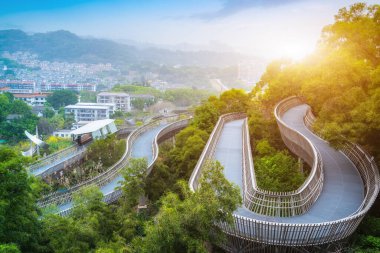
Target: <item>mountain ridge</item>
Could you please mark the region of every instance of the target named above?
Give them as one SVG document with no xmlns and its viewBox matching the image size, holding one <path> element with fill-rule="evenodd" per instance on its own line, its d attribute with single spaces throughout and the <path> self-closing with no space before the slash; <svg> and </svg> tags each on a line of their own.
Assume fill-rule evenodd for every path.
<svg viewBox="0 0 380 253">
<path fill-rule="evenodd" d="M 8 51 L 12 53 L 18 51 L 24 51 L 37 54 L 41 60 L 86 63 L 111 63 L 117 65 L 130 65 L 142 63 L 150 63 L 168 65 L 179 65 L 209 67 L 224 67 L 238 64 L 239 62 L 251 59 L 250 57 L 240 54 L 232 52 L 195 51 L 174 51 L 166 49 L 152 47 L 143 49 L 106 39 L 81 37 L 71 32 L 65 30 L 61 30 L 43 33 L 35 33 L 29 34 L 21 30 L 15 29 L 0 30 L 0 52 Z"/>
</svg>

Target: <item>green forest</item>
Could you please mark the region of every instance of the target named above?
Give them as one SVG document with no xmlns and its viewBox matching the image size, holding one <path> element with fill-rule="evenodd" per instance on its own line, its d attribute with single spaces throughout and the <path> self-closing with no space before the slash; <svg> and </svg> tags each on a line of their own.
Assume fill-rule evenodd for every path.
<svg viewBox="0 0 380 253">
<path fill-rule="evenodd" d="M 186 183 L 220 115 L 231 112 L 244 112 L 248 115 L 250 136 L 258 183 L 261 188 L 274 191 L 297 189 L 307 177 L 307 170 L 300 173 L 298 161 L 283 144 L 273 113 L 274 105 L 286 97 L 295 95 L 303 97 L 311 107 L 317 119 L 313 130 L 336 147 L 344 139 L 360 144 L 380 163 L 380 6 L 359 3 L 339 10 L 334 23 L 324 28 L 317 48 L 313 54 L 300 61 L 281 59 L 273 62 L 269 65 L 254 89 L 249 93 L 233 89 L 218 96 L 211 96 L 195 108 L 192 123 L 175 136 L 175 141 L 170 140 L 161 145 L 159 158 L 149 176 L 145 177 L 147 161 L 143 159 L 132 159 L 123 172 L 124 180 L 121 187 L 124 196 L 114 205 L 106 205 L 102 200 L 102 194 L 97 187 L 86 188 L 74 197 L 74 207 L 70 215 L 62 217 L 37 208 L 36 201 L 45 187 L 43 183 L 27 174 L 24 168 L 27 161 L 8 146 L 0 146 L 0 171 L 0 252 L 90 252 L 103 253 L 138 252 L 218 252 L 217 244 L 226 239 L 214 224 L 218 222 L 232 222 L 232 213 L 241 203 L 240 190 L 224 178 L 221 165 L 217 162 L 211 163 L 204 170 L 200 190 L 192 193 Z M 347 252 L 380 252 L 380 201 L 378 201 L 348 242 Z M 136 208 L 142 195 L 148 196 L 148 209 Z M 7 104 L 13 113 L 9 100 L 2 95 L 0 103 Z M 127 89 L 120 86 L 119 91 Z M 6 117 L 3 111 L 0 117 Z"/>
</svg>

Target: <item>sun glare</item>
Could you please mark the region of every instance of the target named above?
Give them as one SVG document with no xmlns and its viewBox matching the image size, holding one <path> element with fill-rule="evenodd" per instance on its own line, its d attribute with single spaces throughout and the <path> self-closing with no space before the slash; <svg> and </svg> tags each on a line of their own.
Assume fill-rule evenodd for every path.
<svg viewBox="0 0 380 253">
<path fill-rule="evenodd" d="M 294 60 L 298 60 L 302 59 L 308 55 L 313 51 L 313 47 L 309 46 L 311 45 L 303 44 L 299 44 L 293 43 L 295 44 L 285 44 L 280 46 L 277 50 L 278 50 L 278 54 L 282 56 L 283 57 L 290 58 Z"/>
</svg>

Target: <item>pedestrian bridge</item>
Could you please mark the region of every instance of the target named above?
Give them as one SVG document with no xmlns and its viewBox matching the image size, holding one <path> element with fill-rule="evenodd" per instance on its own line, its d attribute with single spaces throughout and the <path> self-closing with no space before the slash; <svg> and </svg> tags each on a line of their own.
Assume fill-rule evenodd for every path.
<svg viewBox="0 0 380 253">
<path fill-rule="evenodd" d="M 73 206 L 73 196 L 84 187 L 92 185 L 98 186 L 103 194 L 105 203 L 111 203 L 117 200 L 122 194 L 118 188 L 123 180 L 121 170 L 128 165 L 130 158 L 146 158 L 148 162 L 148 174 L 149 174 L 158 155 L 158 144 L 170 137 L 188 125 L 189 119 L 189 115 L 172 115 L 161 118 L 143 126 L 135 130 L 126 137 L 126 147 L 125 152 L 119 161 L 118 161 L 104 172 L 86 181 L 80 183 L 69 188 L 65 191 L 54 192 L 44 196 L 38 201 L 38 205 L 42 208 L 53 206 L 57 206 L 59 215 L 65 215 L 69 213 Z M 75 152 L 71 153 L 68 150 L 68 154 L 64 155 L 62 159 L 66 159 L 72 155 L 75 155 Z M 53 170 L 53 167 L 43 172 L 47 173 Z"/>
<path fill-rule="evenodd" d="M 262 244 L 280 246 L 304 246 L 319 245 L 342 240 L 352 234 L 377 197 L 380 182 L 378 170 L 372 158 L 358 146 L 347 142 L 341 150 L 335 150 L 325 141 L 310 131 L 310 127 L 314 120 L 310 109 L 299 97 L 291 97 L 280 102 L 275 108 L 274 112 L 283 141 L 292 152 L 301 158 L 311 167 L 311 171 L 304 184 L 294 191 L 290 192 L 273 192 L 262 190 L 257 186 L 249 138 L 247 119 L 246 115 L 241 113 L 226 114 L 220 117 L 192 174 L 189 183 L 191 189 L 195 190 L 199 187 L 198 181 L 202 173 L 202 167 L 209 160 L 218 160 L 224 167 L 224 174 L 229 181 L 239 186 L 243 199 L 243 204 L 234 213 L 234 225 L 218 224 L 230 239 L 230 243 L 224 246 L 228 251 L 243 252 L 258 250 L 257 245 Z"/>
<path fill-rule="evenodd" d="M 334 149 L 325 141 L 311 132 L 310 127 L 315 119 L 310 109 L 299 97 L 291 97 L 280 102 L 276 107 L 274 113 L 284 142 L 292 152 L 301 158 L 310 166 L 311 172 L 303 184 L 297 190 L 290 192 L 273 192 L 262 190 L 257 186 L 251 149 L 246 115 L 242 113 L 225 114 L 220 117 L 191 176 L 189 183 L 191 190 L 199 188 L 198 181 L 202 174 L 202 166 L 210 159 L 219 160 L 223 166 L 226 178 L 240 187 L 244 203 L 234 213 L 234 224 L 217 224 L 228 236 L 230 243 L 223 246 L 226 250 L 236 252 L 257 251 L 257 245 L 284 246 L 309 246 L 326 244 L 344 239 L 353 233 L 377 197 L 380 182 L 378 170 L 372 158 L 358 146 L 347 142 L 339 151 Z M 69 188 L 64 192 L 55 192 L 45 196 L 38 203 L 40 207 L 56 205 L 60 214 L 65 216 L 73 206 L 72 196 L 83 187 L 90 185 L 97 185 L 103 193 L 105 202 L 112 203 L 122 195 L 118 187 L 122 180 L 121 171 L 128 163 L 130 158 L 145 157 L 149 162 L 148 173 L 150 172 L 158 155 L 158 144 L 188 125 L 189 118 L 182 118 L 178 115 L 173 115 L 152 122 L 133 131 L 126 139 L 126 150 L 122 158 L 102 174 Z"/>
</svg>

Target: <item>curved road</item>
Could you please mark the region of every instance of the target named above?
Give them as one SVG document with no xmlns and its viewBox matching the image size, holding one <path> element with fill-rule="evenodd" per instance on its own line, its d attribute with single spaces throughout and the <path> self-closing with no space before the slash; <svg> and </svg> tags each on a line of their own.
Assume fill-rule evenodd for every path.
<svg viewBox="0 0 380 253">
<path fill-rule="evenodd" d="M 259 215 L 242 206 L 234 213 L 241 216 L 264 221 L 270 221 L 282 223 L 316 223 L 337 220 L 349 216 L 357 211 L 364 199 L 364 188 L 362 180 L 357 170 L 348 158 L 342 153 L 330 147 L 328 143 L 318 137 L 306 128 L 303 119 L 309 106 L 303 104 L 289 109 L 282 117 L 283 121 L 290 127 L 298 131 L 307 137 L 315 146 L 319 151 L 321 155 L 324 167 L 323 167 L 325 175 L 323 189 L 319 197 L 309 211 L 302 215 L 290 217 L 279 217 Z M 225 124 L 217 144 L 214 156 L 224 167 L 224 173 L 227 179 L 237 185 L 242 189 L 243 176 L 242 159 L 242 132 L 244 120 L 235 120 Z"/>
</svg>

